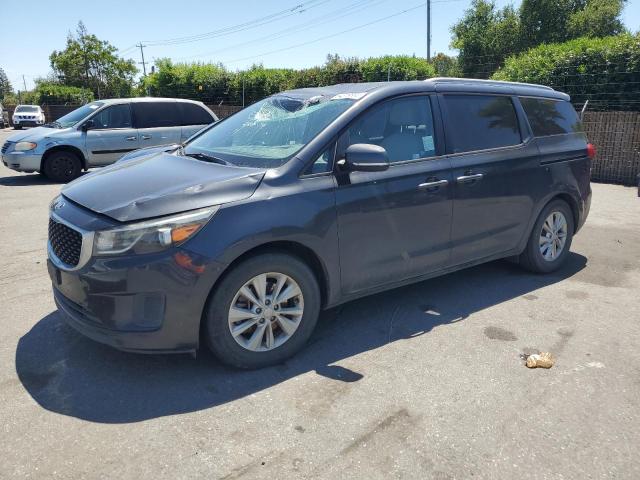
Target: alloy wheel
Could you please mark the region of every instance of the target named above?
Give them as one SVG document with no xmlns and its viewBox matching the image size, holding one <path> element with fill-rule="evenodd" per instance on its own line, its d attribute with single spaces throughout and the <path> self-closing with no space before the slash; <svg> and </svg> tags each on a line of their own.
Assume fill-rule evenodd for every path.
<svg viewBox="0 0 640 480">
<path fill-rule="evenodd" d="M 257 275 L 244 284 L 235 295 L 228 312 L 228 325 L 232 336 L 238 344 L 249 351 L 262 352 L 275 349 L 290 339 L 299 327 L 304 311 L 304 301 L 302 292 L 296 281 L 287 275 L 276 272 L 270 272 Z"/>
<path fill-rule="evenodd" d="M 546 218 L 542 226 L 539 241 L 539 246 L 540 252 L 546 261 L 553 261 L 561 255 L 565 247 L 567 236 L 567 221 L 563 213 L 559 211 L 554 211 Z"/>
</svg>

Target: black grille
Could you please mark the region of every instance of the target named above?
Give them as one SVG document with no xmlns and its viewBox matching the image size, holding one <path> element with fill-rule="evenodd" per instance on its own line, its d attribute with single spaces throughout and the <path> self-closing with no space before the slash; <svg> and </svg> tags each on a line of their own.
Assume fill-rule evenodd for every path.
<svg viewBox="0 0 640 480">
<path fill-rule="evenodd" d="M 1 149 L 1 153 L 5 153 L 8 149 L 10 145 L 13 142 L 6 141 L 3 145 Z"/>
<path fill-rule="evenodd" d="M 66 264 L 72 266 L 76 266 L 79 262 L 82 244 L 82 235 L 75 230 L 61 223 L 59 223 L 50 218 L 48 228 L 48 238 L 54 253 L 58 258 Z"/>
</svg>

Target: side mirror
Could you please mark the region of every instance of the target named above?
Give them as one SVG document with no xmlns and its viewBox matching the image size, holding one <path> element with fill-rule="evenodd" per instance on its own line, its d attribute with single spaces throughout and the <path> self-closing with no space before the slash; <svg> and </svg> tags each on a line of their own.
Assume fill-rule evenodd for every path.
<svg viewBox="0 0 640 480">
<path fill-rule="evenodd" d="M 87 131 L 91 129 L 95 128 L 95 124 L 94 120 L 88 120 L 82 125 L 81 129 L 86 132 Z"/>
<path fill-rule="evenodd" d="M 347 148 L 345 155 L 345 159 L 338 162 L 338 164 L 344 171 L 356 171 L 371 172 L 384 171 L 389 168 L 389 162 L 386 150 L 382 147 L 372 144 L 353 144 Z"/>
</svg>

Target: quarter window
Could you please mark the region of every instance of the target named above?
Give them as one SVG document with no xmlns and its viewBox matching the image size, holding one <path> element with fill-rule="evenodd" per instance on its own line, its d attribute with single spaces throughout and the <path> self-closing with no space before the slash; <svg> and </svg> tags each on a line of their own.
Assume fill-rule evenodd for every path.
<svg viewBox="0 0 640 480">
<path fill-rule="evenodd" d="M 94 122 L 96 129 L 105 129 L 128 128 L 132 128 L 131 113 L 129 104 L 120 104 L 107 107 L 95 115 L 92 119 Z"/>
<path fill-rule="evenodd" d="M 572 133 L 582 131 L 581 123 L 576 112 L 570 102 L 549 99 L 531 98 L 520 98 L 521 103 L 529 120 L 534 136 L 543 136 Z"/>
<path fill-rule="evenodd" d="M 136 120 L 137 128 L 151 128 L 177 126 L 181 125 L 180 113 L 176 102 L 135 102 L 132 105 Z"/>
<path fill-rule="evenodd" d="M 331 146 L 326 149 L 318 156 L 314 162 L 305 169 L 304 174 L 308 175 L 327 172 L 331 170 L 332 166 L 333 159 L 333 155 L 335 150 L 335 143 L 332 143 Z"/>
<path fill-rule="evenodd" d="M 447 142 L 452 153 L 458 153 L 517 145 L 521 143 L 521 137 L 516 113 L 511 98 L 504 96 L 465 95 L 444 95 L 444 101 L 448 115 Z"/>
<path fill-rule="evenodd" d="M 208 125 L 214 121 L 210 113 L 200 106 L 196 104 L 185 102 L 178 102 L 178 106 L 181 113 L 183 126 L 200 125 Z"/>
<path fill-rule="evenodd" d="M 433 118 L 429 97 L 423 96 L 411 96 L 393 99 L 372 107 L 354 122 L 349 128 L 341 141 L 341 147 L 346 149 L 349 145 L 361 143 L 382 146 L 386 150 L 390 162 L 396 162 L 435 156 L 436 152 L 434 135 Z"/>
</svg>

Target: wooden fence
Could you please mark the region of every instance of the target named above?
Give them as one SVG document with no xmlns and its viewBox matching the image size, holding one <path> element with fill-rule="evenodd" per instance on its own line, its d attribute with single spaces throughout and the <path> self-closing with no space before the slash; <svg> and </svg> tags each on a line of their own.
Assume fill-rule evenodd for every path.
<svg viewBox="0 0 640 480">
<path fill-rule="evenodd" d="M 633 185 L 637 184 L 637 177 L 640 173 L 640 112 L 613 111 L 603 112 L 590 112 L 586 111 L 584 119 L 584 127 L 590 142 L 596 146 L 597 154 L 592 165 L 592 180 L 599 182 Z M 78 105 L 44 105 L 43 108 L 47 122 L 56 119 L 75 109 Z M 220 119 L 225 118 L 240 110 L 242 106 L 228 105 L 207 105 Z M 15 106 L 6 106 L 11 118 Z"/>
<path fill-rule="evenodd" d="M 633 185 L 637 184 L 637 177 L 640 173 L 640 112 L 608 111 L 610 112 L 585 112 L 583 123 L 589 141 L 595 145 L 597 154 L 592 164 L 592 180 L 600 182 Z"/>
</svg>

